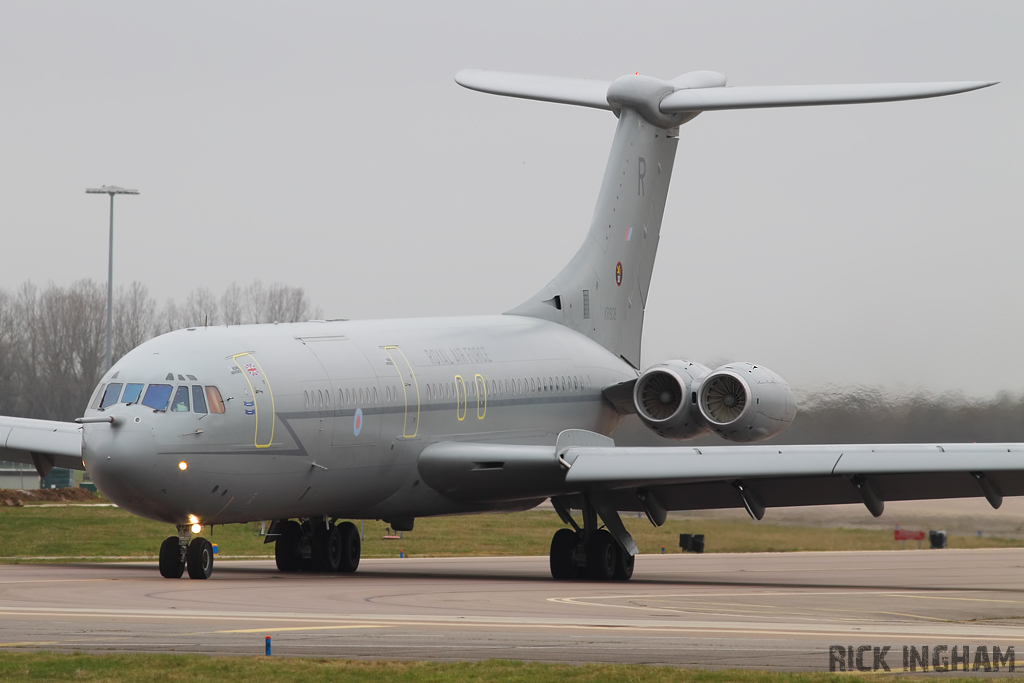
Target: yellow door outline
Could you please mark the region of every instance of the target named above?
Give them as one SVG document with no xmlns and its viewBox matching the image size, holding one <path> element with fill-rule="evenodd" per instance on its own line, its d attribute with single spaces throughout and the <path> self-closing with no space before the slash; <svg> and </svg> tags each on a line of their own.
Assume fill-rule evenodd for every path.
<svg viewBox="0 0 1024 683">
<path fill-rule="evenodd" d="M 252 393 L 255 411 L 256 423 L 254 438 L 254 443 L 256 448 L 266 448 L 272 446 L 275 424 L 276 408 L 271 387 L 268 378 L 257 360 L 248 352 L 232 355 L 232 359 L 236 365 L 242 372 Z M 259 410 L 259 402 L 256 397 L 256 391 L 251 382 L 248 374 L 243 367 L 239 364 L 238 359 L 244 356 L 248 356 L 253 362 L 263 377 L 270 395 L 271 405 L 271 414 L 270 418 L 271 426 L 270 438 L 268 442 L 264 444 L 260 444 L 258 440 L 260 415 Z"/>
<path fill-rule="evenodd" d="M 418 432 L 418 427 L 420 416 L 420 398 L 417 379 L 411 365 L 401 350 L 398 346 L 385 346 L 384 349 L 388 355 L 399 374 L 401 382 L 405 404 L 405 412 L 403 426 L 403 438 L 414 438 Z M 391 352 L 392 350 L 398 352 L 408 369 L 412 381 L 412 385 L 416 393 L 416 412 L 415 427 L 412 434 L 409 434 L 408 426 L 409 408 L 409 400 L 408 391 L 404 377 L 398 363 Z"/>
<path fill-rule="evenodd" d="M 456 396 L 457 404 L 457 419 L 462 422 L 466 416 L 468 405 L 468 397 L 465 383 L 461 375 L 455 375 Z"/>
<path fill-rule="evenodd" d="M 476 374 L 474 378 L 476 384 L 478 404 L 477 407 L 477 417 L 481 420 L 485 418 L 487 407 L 487 400 L 486 383 L 481 374 Z"/>
</svg>

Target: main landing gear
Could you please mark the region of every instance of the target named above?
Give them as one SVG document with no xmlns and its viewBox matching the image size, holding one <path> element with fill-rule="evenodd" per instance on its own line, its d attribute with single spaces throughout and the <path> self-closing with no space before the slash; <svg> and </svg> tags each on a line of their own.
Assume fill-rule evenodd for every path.
<svg viewBox="0 0 1024 683">
<path fill-rule="evenodd" d="M 208 579 L 212 574 L 214 558 L 212 545 L 207 539 L 200 537 L 190 538 L 188 525 L 177 525 L 178 536 L 165 539 L 161 545 L 159 553 L 159 568 L 161 575 L 165 578 L 181 578 L 187 567 L 189 578 L 196 579 Z"/>
<path fill-rule="evenodd" d="M 277 520 L 268 532 L 268 539 L 276 536 L 275 557 L 278 569 L 283 572 L 311 571 L 324 573 L 329 572 L 351 573 L 356 571 L 360 561 L 361 547 L 360 534 L 352 522 L 344 522 L 338 525 L 326 518 L 305 520 L 301 523 L 293 520 Z"/>
<path fill-rule="evenodd" d="M 558 499 L 551 500 L 563 521 L 571 525 L 572 529 L 559 529 L 553 537 L 550 550 L 550 570 L 553 578 L 560 580 L 587 579 L 601 581 L 618 580 L 622 581 L 630 579 L 634 571 L 635 555 L 627 549 L 627 545 L 635 546 L 622 525 L 617 513 L 613 510 L 602 510 L 601 515 L 612 529 L 618 533 L 624 543 L 620 542 L 607 528 L 597 528 L 598 516 L 595 506 L 588 496 L 583 498 L 583 513 L 584 523 L 582 529 L 573 519 L 565 502 Z M 614 521 L 610 521 L 610 515 L 614 515 Z"/>
</svg>

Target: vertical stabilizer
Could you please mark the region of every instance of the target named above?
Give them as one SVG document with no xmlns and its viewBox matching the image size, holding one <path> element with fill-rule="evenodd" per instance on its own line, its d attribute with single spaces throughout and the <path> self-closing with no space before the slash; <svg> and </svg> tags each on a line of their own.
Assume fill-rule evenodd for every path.
<svg viewBox="0 0 1024 683">
<path fill-rule="evenodd" d="M 619 118 L 593 219 L 585 241 L 571 261 L 543 290 L 507 313 L 541 318 L 557 322 L 585 334 L 639 369 L 644 310 L 648 296 L 678 140 L 678 126 L 697 114 L 693 113 L 665 115 L 657 111 L 659 100 L 681 87 L 723 86 L 725 77 L 711 72 L 696 72 L 670 82 L 642 76 L 626 76 L 608 85 L 606 98 Z"/>
<path fill-rule="evenodd" d="M 716 72 L 695 71 L 668 81 L 637 75 L 626 76 L 610 82 L 465 69 L 456 75 L 456 81 L 465 87 L 495 94 L 610 110 L 620 118 L 587 239 L 570 262 L 546 287 L 508 314 L 541 318 L 562 324 L 588 336 L 639 369 L 642 327 L 677 143 L 678 127 L 704 111 L 866 103 L 928 98 L 960 93 L 991 86 L 994 82 L 898 83 L 837 85 L 725 87 L 726 77 Z"/>
</svg>

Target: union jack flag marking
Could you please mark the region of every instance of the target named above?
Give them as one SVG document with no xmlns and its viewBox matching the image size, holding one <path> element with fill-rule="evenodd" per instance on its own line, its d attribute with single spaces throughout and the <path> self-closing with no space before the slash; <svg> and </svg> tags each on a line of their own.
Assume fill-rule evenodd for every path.
<svg viewBox="0 0 1024 683">
<path fill-rule="evenodd" d="M 252 364 L 246 364 L 245 369 L 249 374 L 251 376 L 258 376 L 259 372 L 256 366 Z"/>
</svg>

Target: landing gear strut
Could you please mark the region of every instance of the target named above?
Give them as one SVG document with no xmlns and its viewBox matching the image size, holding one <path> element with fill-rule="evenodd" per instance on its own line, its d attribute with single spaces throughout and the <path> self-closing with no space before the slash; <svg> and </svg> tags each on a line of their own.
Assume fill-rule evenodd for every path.
<svg viewBox="0 0 1024 683">
<path fill-rule="evenodd" d="M 278 569 L 283 572 L 312 571 L 324 573 L 331 572 L 350 573 L 356 571 L 360 560 L 361 546 L 359 533 L 354 524 L 347 522 L 336 525 L 325 518 L 305 520 L 302 524 L 292 520 L 280 520 L 274 525 L 277 538 L 275 545 L 275 557 Z"/>
<path fill-rule="evenodd" d="M 633 573 L 635 558 L 607 529 L 597 529 L 598 516 L 594 506 L 588 498 L 584 496 L 583 511 L 584 523 L 582 529 L 569 514 L 567 505 L 557 499 L 552 501 L 560 517 L 574 529 L 559 529 L 553 537 L 550 550 L 550 568 L 552 577 L 558 580 L 587 579 L 601 581 L 630 579 Z"/>
<path fill-rule="evenodd" d="M 212 544 L 204 538 L 197 537 L 190 540 L 189 527 L 185 525 L 177 525 L 178 535 L 166 538 L 161 545 L 159 553 L 159 568 L 161 575 L 165 578 L 181 578 L 186 568 L 191 579 L 207 579 L 212 575 L 213 565 L 213 551 Z"/>
</svg>

